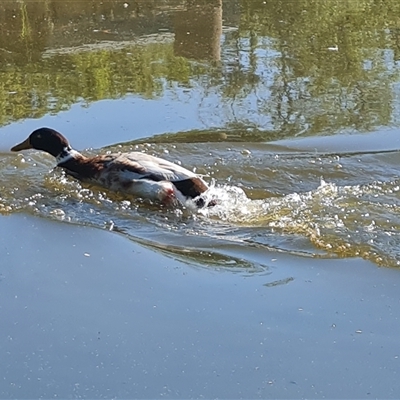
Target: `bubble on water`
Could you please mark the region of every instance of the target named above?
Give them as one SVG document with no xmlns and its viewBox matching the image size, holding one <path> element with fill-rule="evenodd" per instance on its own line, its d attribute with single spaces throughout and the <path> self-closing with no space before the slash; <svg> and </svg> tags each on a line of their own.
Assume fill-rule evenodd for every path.
<svg viewBox="0 0 400 400">
<path fill-rule="evenodd" d="M 55 209 L 51 211 L 50 210 L 50 215 L 51 215 L 55 217 L 60 220 L 64 220 L 66 215 L 65 211 L 61 209 Z"/>
</svg>

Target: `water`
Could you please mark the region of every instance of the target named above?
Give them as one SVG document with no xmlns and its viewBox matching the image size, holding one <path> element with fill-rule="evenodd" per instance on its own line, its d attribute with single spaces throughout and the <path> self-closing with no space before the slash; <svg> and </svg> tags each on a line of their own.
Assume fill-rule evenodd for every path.
<svg viewBox="0 0 400 400">
<path fill-rule="evenodd" d="M 399 180 L 396 174 L 398 152 L 323 153 L 290 151 L 280 152 L 265 145 L 244 148 L 233 143 L 216 144 L 210 152 L 208 143 L 185 144 L 177 142 L 177 144 L 137 145 L 132 144 L 109 147 L 105 151 L 143 151 L 187 165 L 208 176 L 211 186 L 207 197 L 217 200 L 218 206 L 197 211 L 189 207 L 171 209 L 119 194 L 110 193 L 98 188 L 86 186 L 64 176 L 62 172 L 52 169 L 54 162 L 50 156 L 38 152 L 2 157 L 1 174 L 6 178 L 2 185 L 0 207 L 1 212 L 9 214 L 19 212 L 107 229 L 114 229 L 157 246 L 168 244 L 176 251 L 190 247 L 194 249 L 201 247 L 215 250 L 215 239 L 222 246 L 229 242 L 278 248 L 285 251 L 320 257 L 361 257 L 383 266 L 398 266 L 399 252 Z"/>
<path fill-rule="evenodd" d="M 302 0 L 290 1 L 227 0 L 66 2 L 38 1 L 7 1 L 0 5 L 0 195 L 1 255 L 5 261 L 0 267 L 1 316 L 7 328 L 0 347 L 5 349 L 0 397 L 262 397 L 400 397 L 396 384 L 398 352 L 397 342 L 398 268 L 400 264 L 399 42 L 396 17 L 400 11 L 397 0 L 382 3 Z M 187 205 L 172 208 L 79 183 L 54 167 L 54 158 L 38 151 L 11 153 L 10 148 L 39 126 L 49 126 L 63 132 L 75 148 L 89 155 L 110 152 L 141 151 L 173 161 L 204 176 L 211 186 L 207 196 L 218 201 L 215 207 L 197 210 Z"/>
<path fill-rule="evenodd" d="M 339 260 L 316 260 L 260 249 L 258 258 L 270 261 L 270 269 L 261 271 L 230 264 L 224 267 L 215 266 L 213 258 L 203 252 L 204 265 L 198 264 L 198 257 L 190 258 L 190 252 L 182 255 L 183 263 L 109 232 L 20 215 L 0 219 L 0 248 L 4 249 L 0 277 L 0 313 L 4 328 L 0 341 L 2 352 L 0 394 L 2 398 L 60 397 L 107 398 L 201 398 L 298 398 L 304 396 L 315 398 L 380 397 L 397 398 L 399 393 L 398 374 L 398 271 L 390 268 L 376 268 L 373 264 L 353 259 Z"/>
<path fill-rule="evenodd" d="M 156 228 L 164 231 L 155 242 L 175 244 L 170 233 L 185 236 L 195 249 L 196 239 L 215 248 L 214 239 L 227 229 L 232 231 L 231 240 L 276 247 L 282 250 L 327 257 L 362 257 L 383 266 L 398 266 L 398 250 L 398 142 L 395 130 L 383 142 L 379 138 L 385 127 L 397 126 L 398 97 L 396 47 L 392 47 L 393 31 L 373 29 L 368 39 L 361 37 L 368 49 L 362 52 L 346 45 L 346 39 L 335 33 L 329 39 L 321 37 L 313 42 L 311 55 L 304 48 L 308 30 L 295 24 L 292 32 L 285 25 L 292 11 L 273 4 L 251 2 L 233 7 L 224 4 L 225 25 L 221 25 L 220 5 L 207 7 L 202 11 L 171 4 L 164 10 L 160 22 L 154 22 L 155 5 L 143 8 L 144 31 L 139 34 L 129 5 L 116 1 L 92 10 L 98 18 L 78 20 L 76 15 L 88 12 L 92 6 L 77 2 L 70 11 L 70 26 L 66 28 L 62 17 L 38 1 L 36 9 L 29 3 L 3 4 L 5 14 L 14 17 L 13 28 L 8 28 L 9 36 L 23 30 L 13 46 L 3 40 L 3 105 L 3 124 L 20 121 L 4 127 L 0 172 L 2 176 L 0 209 L 2 213 L 22 212 L 105 228 L 113 221 L 113 227 L 142 240 L 150 240 L 149 234 Z M 212 195 L 221 199 L 217 208 L 198 213 L 159 209 L 133 199 L 124 199 L 97 189 L 84 187 L 52 170 L 53 163 L 46 154 L 10 155 L 7 150 L 39 125 L 49 125 L 64 131 L 76 147 L 94 147 L 93 153 L 110 150 L 125 151 L 136 149 L 170 159 L 206 175 L 213 186 Z M 317 139 L 309 141 L 306 150 L 298 149 L 299 137 L 334 134 L 323 151 Z M 190 18 L 214 22 L 216 29 L 213 36 L 203 38 L 203 30 L 190 25 Z M 39 31 L 31 24 L 34 16 L 51 20 L 55 27 Z M 314 11 L 305 0 L 298 5 L 304 18 L 311 24 L 310 16 Z M 279 14 L 279 31 L 269 25 L 269 16 L 262 7 Z M 261 12 L 262 20 L 255 22 L 245 9 Z M 322 16 L 330 15 L 333 2 L 321 7 Z M 350 25 L 350 35 L 358 36 L 359 21 Z M 194 39 L 190 40 L 180 32 L 191 27 Z M 316 61 L 320 60 L 308 75 L 304 66 Z M 195 46 L 201 38 L 205 43 L 204 54 Z M 352 19 L 358 9 L 344 9 Z M 347 63 L 352 67 L 346 70 L 336 69 Z M 293 141 L 278 142 L 289 137 L 296 137 Z M 363 150 L 365 140 L 373 142 Z M 238 15 L 243 25 L 236 25 Z M 370 18 L 377 18 L 370 9 Z M 266 144 L 273 139 L 277 145 Z"/>
</svg>

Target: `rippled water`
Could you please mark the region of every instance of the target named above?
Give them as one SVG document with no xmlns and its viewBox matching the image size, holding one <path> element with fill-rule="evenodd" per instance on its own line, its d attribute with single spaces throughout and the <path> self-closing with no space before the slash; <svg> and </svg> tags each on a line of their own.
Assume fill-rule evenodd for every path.
<svg viewBox="0 0 400 400">
<path fill-rule="evenodd" d="M 5 36 L 0 39 L 0 56 L 3 61 L 0 101 L 2 130 L 0 166 L 0 212 L 4 214 L 19 212 L 117 231 L 179 257 L 230 267 L 237 264 L 258 268 L 267 267 L 249 262 L 253 249 L 273 248 L 306 257 L 361 257 L 383 266 L 399 266 L 399 183 L 398 172 L 400 144 L 396 130 L 385 136 L 383 128 L 399 126 L 398 112 L 400 108 L 398 46 L 394 12 L 398 5 L 392 1 L 376 10 L 370 3 L 349 3 L 339 9 L 336 0 L 317 3 L 304 0 L 298 2 L 216 1 L 207 5 L 194 1 L 137 2 L 107 1 L 99 5 L 77 2 L 52 8 L 44 1 L 10 2 L 2 5 Z M 26 137 L 30 130 L 44 124 L 73 134 L 72 140 L 78 148 L 94 146 L 99 152 L 141 150 L 176 161 L 205 175 L 211 184 L 209 196 L 219 200 L 216 207 L 196 211 L 187 206 L 174 210 L 79 184 L 53 168 L 55 162 L 47 155 L 39 153 L 10 154 L 8 148 Z"/>
<path fill-rule="evenodd" d="M 400 259 L 400 70 L 399 1 L 285 0 L 107 0 L 100 1 L 14 0 L 0 2 L 0 151 L 0 316 L 5 328 L 0 340 L 2 352 L 0 398 L 40 397 L 235 398 L 398 398 L 398 287 Z M 80 183 L 56 168 L 54 158 L 39 151 L 12 153 L 9 149 L 42 125 L 62 131 L 75 149 L 90 154 L 136 150 L 166 158 L 200 174 L 211 184 L 207 197 L 218 200 L 216 206 L 198 210 L 189 205 L 172 208 Z"/>
<path fill-rule="evenodd" d="M 374 153 L 369 152 L 353 154 L 319 154 L 303 152 L 281 151 L 263 144 L 252 148 L 223 143 L 211 147 L 206 143 L 165 145 L 134 144 L 130 143 L 107 148 L 101 151 L 124 151 L 137 150 L 164 157 L 194 168 L 198 172 L 206 175 L 212 186 L 206 196 L 219 200 L 217 206 L 197 211 L 189 207 L 173 209 L 83 185 L 55 169 L 52 157 L 39 152 L 2 156 L 0 163 L 0 173 L 4 178 L 1 184 L 0 211 L 5 214 L 20 212 L 117 231 L 179 257 L 192 253 L 199 261 L 229 267 L 246 265 L 246 254 L 253 248 L 272 248 L 307 257 L 361 257 L 383 266 L 400 266 L 400 238 L 399 197 L 400 181 L 396 176 L 396 165 L 400 156 L 397 151 Z M 225 247 L 236 248 L 244 254 L 235 258 L 231 249 L 229 258 L 222 257 Z"/>
</svg>

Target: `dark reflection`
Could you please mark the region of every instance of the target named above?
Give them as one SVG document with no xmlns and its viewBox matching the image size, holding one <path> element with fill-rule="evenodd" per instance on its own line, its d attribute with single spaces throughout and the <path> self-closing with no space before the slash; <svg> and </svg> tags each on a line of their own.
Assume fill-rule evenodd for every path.
<svg viewBox="0 0 400 400">
<path fill-rule="evenodd" d="M 208 116 L 217 106 L 220 128 L 244 131 L 249 128 L 266 134 L 261 139 L 332 133 L 348 130 L 362 131 L 397 123 L 394 114 L 398 102 L 392 85 L 399 78 L 399 37 L 396 18 L 400 13 L 400 3 L 396 0 L 377 2 L 362 0 L 355 2 L 300 0 L 295 2 L 279 0 L 199 0 L 72 1 L 39 0 L 35 1 L 9 1 L 0 3 L 0 69 L 2 89 L 0 93 L 0 124 L 62 110 L 79 101 L 90 102 L 102 99 L 119 98 L 129 93 L 155 99 L 177 83 L 193 92 L 196 85 L 202 90 L 202 96 L 212 99 L 202 112 Z M 192 59 L 221 60 L 220 64 L 194 63 Z M 236 29 L 226 30 L 221 36 L 222 22 Z"/>
<path fill-rule="evenodd" d="M 222 30 L 222 0 L 188 0 L 188 5 L 186 10 L 175 13 L 174 24 L 175 36 L 174 47 L 175 53 L 182 56 L 199 60 L 220 60 L 220 41 Z"/>
<path fill-rule="evenodd" d="M 224 254 L 214 250 L 211 251 L 206 249 L 185 248 L 171 245 L 165 245 L 161 243 L 150 242 L 145 240 L 137 240 L 135 237 L 135 240 L 148 247 L 158 250 L 166 255 L 182 261 L 188 264 L 190 263 L 196 266 L 200 265 L 208 268 L 212 267 L 221 271 L 226 271 L 252 274 L 257 273 L 263 273 L 268 274 L 268 265 L 249 261 L 244 258 L 240 258 Z"/>
<path fill-rule="evenodd" d="M 174 10 L 182 8 L 185 0 L 136 0 L 132 1 L 110 0 L 99 2 L 94 0 L 61 2 L 57 0 L 34 0 L 32 1 L 8 1 L 0 3 L 0 49 L 0 58 L 24 63 L 39 59 L 42 52 L 47 48 L 54 48 L 62 46 L 77 46 L 82 44 L 93 43 L 103 40 L 119 40 L 129 38 L 133 35 L 141 35 L 155 33 L 161 28 L 171 29 L 170 15 Z"/>
<path fill-rule="evenodd" d="M 175 133 L 167 133 L 158 135 L 154 135 L 150 138 L 146 138 L 136 139 L 125 144 L 130 146 L 148 143 L 151 142 L 155 144 L 180 143 L 195 143 L 218 142 L 262 142 L 276 140 L 280 137 L 278 133 L 271 131 L 252 129 L 250 130 L 237 127 L 229 127 L 226 129 L 193 130 Z M 116 146 L 111 144 L 110 148 Z"/>
<path fill-rule="evenodd" d="M 0 5 L 0 62 L 2 66 L 12 62 L 15 66 L 20 65 L 25 65 L 30 62 L 39 60 L 48 40 L 48 36 L 52 33 L 52 22 L 46 23 L 47 9 L 45 2 L 40 2 L 36 4 L 22 2 L 9 2 L 2 2 Z"/>
</svg>

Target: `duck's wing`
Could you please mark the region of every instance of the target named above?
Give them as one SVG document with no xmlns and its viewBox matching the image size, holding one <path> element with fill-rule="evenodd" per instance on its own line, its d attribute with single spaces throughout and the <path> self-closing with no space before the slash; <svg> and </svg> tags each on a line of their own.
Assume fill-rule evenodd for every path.
<svg viewBox="0 0 400 400">
<path fill-rule="evenodd" d="M 191 171 L 178 165 L 163 159 L 138 152 L 118 154 L 107 164 L 107 169 L 112 170 L 122 176 L 127 180 L 148 180 L 157 182 L 162 181 L 170 181 L 176 188 L 180 192 L 186 197 L 192 198 L 196 198 L 207 190 L 208 186 L 204 180 Z"/>
<path fill-rule="evenodd" d="M 134 180 L 145 179 L 155 181 L 171 181 L 177 189 L 185 196 L 195 198 L 208 189 L 208 186 L 201 177 L 183 167 L 163 159 L 142 153 L 138 152 L 133 152 L 116 155 L 108 164 L 106 168 L 115 172 L 119 171 L 123 175 L 125 179 Z"/>
<path fill-rule="evenodd" d="M 174 182 L 198 177 L 196 174 L 178 165 L 163 159 L 142 153 L 138 152 L 132 152 L 130 153 L 126 153 L 111 155 L 107 164 L 107 169 L 120 170 L 132 175 L 132 179 L 148 179 L 156 181 L 169 181 Z"/>
</svg>

